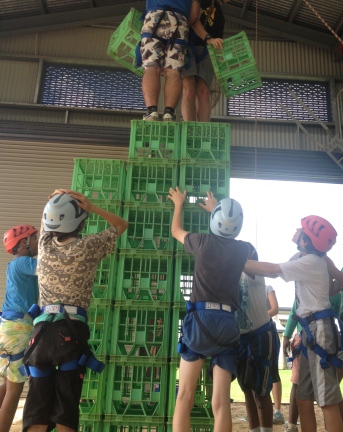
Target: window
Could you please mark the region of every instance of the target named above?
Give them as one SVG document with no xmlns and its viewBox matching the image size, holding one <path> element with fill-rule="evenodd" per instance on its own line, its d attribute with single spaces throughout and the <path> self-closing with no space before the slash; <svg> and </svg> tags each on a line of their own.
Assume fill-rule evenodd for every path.
<svg viewBox="0 0 343 432">
<path fill-rule="evenodd" d="M 42 91 L 41 92 L 40 103 L 50 105 L 92 108 L 121 109 L 125 110 L 136 109 L 145 109 L 145 105 L 141 85 L 141 79 L 133 73 L 126 70 L 85 66 L 62 65 L 54 64 L 47 64 L 44 70 Z"/>
<path fill-rule="evenodd" d="M 327 83 L 319 82 L 312 82 L 271 79 L 263 79 L 262 87 L 241 94 L 228 99 L 227 104 L 227 115 L 249 118 L 273 119 L 284 120 L 290 120 L 291 118 L 281 107 L 282 103 L 290 113 L 299 121 L 314 121 L 314 119 L 308 111 L 289 93 L 288 88 L 322 121 L 327 122 L 331 120 L 331 115 L 329 107 L 329 87 Z"/>
</svg>

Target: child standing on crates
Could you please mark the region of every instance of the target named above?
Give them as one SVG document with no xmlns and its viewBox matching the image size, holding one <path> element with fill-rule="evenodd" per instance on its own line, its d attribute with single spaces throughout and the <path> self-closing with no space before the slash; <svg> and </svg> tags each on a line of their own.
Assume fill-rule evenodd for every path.
<svg viewBox="0 0 343 432">
<path fill-rule="evenodd" d="M 30 373 L 30 384 L 23 415 L 23 430 L 32 432 L 37 431 L 50 431 L 56 426 L 59 431 L 74 431 L 78 430 L 79 411 L 78 407 L 82 388 L 83 376 L 87 366 L 96 371 L 103 370 L 88 348 L 89 330 L 87 323 L 87 311 L 89 307 L 96 270 L 100 261 L 115 250 L 117 238 L 127 229 L 128 223 L 120 217 L 97 206 L 81 193 L 63 189 L 58 189 L 54 191 L 44 209 L 38 251 L 38 277 L 41 301 L 41 308 L 34 322 L 33 337 L 24 357 Z M 107 229 L 93 235 L 80 236 L 88 212 L 93 212 L 103 218 L 112 226 Z"/>
<path fill-rule="evenodd" d="M 239 328 L 234 313 L 238 306 L 238 292 L 239 280 L 249 253 L 248 243 L 235 240 L 241 229 L 243 221 L 243 213 L 240 204 L 235 200 L 227 198 L 216 203 L 212 193 L 207 193 L 207 198 L 201 206 L 207 211 L 212 211 L 210 221 L 211 234 L 187 233 L 182 227 L 182 208 L 186 198 L 186 190 L 182 193 L 178 187 L 169 189 L 169 198 L 174 202 L 175 206 L 171 229 L 173 237 L 184 244 L 186 253 L 194 254 L 195 262 L 191 296 L 187 306 L 187 313 L 183 323 L 182 334 L 180 346 L 181 356 L 179 374 L 179 386 L 173 421 L 173 432 L 190 432 L 190 415 L 193 405 L 197 381 L 207 357 L 211 357 L 211 372 L 213 376 L 213 384 L 212 407 L 215 421 L 214 432 L 232 431 L 232 424 L 230 404 L 230 393 L 231 381 L 236 375 L 236 362 L 235 351 L 239 338 Z"/>
<path fill-rule="evenodd" d="M 38 302 L 38 283 L 36 273 L 37 261 L 35 257 L 38 251 L 38 244 L 37 231 L 33 226 L 24 224 L 13 227 L 4 234 L 3 241 L 6 251 L 15 257 L 8 265 L 6 273 L 6 292 L 0 319 L 0 373 L 4 381 L 0 388 L 0 432 L 9 432 L 25 382 L 28 378 L 23 368 L 22 360 L 33 328 L 32 319 L 27 313 L 32 304 Z"/>
<path fill-rule="evenodd" d="M 301 219 L 301 227 L 294 237 L 302 256 L 298 259 L 279 264 L 252 261 L 248 260 L 244 271 L 250 274 L 266 276 L 280 276 L 286 281 L 296 281 L 296 315 L 292 317 L 297 319 L 303 327 L 299 371 L 299 381 L 296 394 L 299 411 L 302 432 L 313 432 L 317 431 L 313 404 L 315 400 L 322 409 L 326 426 L 328 432 L 343 432 L 343 424 L 339 408 L 342 397 L 337 376 L 337 368 L 342 362 L 337 355 L 340 348 L 337 329 L 335 325 L 335 315 L 330 306 L 329 296 L 330 284 L 330 276 L 335 276 L 332 269 L 325 259 L 325 255 L 336 242 L 337 233 L 331 224 L 326 220 L 318 216 L 312 215 Z"/>
</svg>

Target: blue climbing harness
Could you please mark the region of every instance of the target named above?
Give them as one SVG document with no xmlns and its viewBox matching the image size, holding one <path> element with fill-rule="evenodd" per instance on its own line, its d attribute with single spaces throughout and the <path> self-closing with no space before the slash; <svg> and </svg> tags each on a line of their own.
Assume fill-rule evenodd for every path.
<svg viewBox="0 0 343 432">
<path fill-rule="evenodd" d="M 315 312 L 311 314 L 304 318 L 302 318 L 296 315 L 293 315 L 293 319 L 298 322 L 299 322 L 303 329 L 306 333 L 308 345 L 310 349 L 314 352 L 321 358 L 320 363 L 322 369 L 326 369 L 331 365 L 338 369 L 343 366 L 343 361 L 336 355 L 339 350 L 337 349 L 335 354 L 329 354 L 326 350 L 316 343 L 316 341 L 309 329 L 309 324 L 321 319 L 330 318 L 332 321 L 335 317 L 338 321 L 340 329 L 341 341 L 341 346 L 340 350 L 343 350 L 343 323 L 337 315 L 332 309 L 326 309 L 321 311 Z M 299 349 L 308 359 L 307 353 L 307 349 L 301 341 Z M 333 331 L 337 333 L 337 329 L 333 322 Z"/>
</svg>

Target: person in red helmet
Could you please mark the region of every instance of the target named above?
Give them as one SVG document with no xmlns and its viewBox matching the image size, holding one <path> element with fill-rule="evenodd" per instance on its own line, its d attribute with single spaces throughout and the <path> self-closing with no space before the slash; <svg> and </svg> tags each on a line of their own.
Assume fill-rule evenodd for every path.
<svg viewBox="0 0 343 432">
<path fill-rule="evenodd" d="M 296 231 L 293 240 L 297 245 L 301 256 L 297 259 L 280 264 L 276 264 L 265 262 L 247 261 L 244 271 L 251 274 L 274 277 L 280 276 L 287 282 L 295 280 L 296 313 L 293 317 L 301 324 L 302 328 L 299 379 L 296 396 L 298 405 L 302 432 L 315 432 L 317 428 L 314 412 L 314 400 L 321 407 L 328 432 L 338 432 L 343 431 L 343 423 L 339 408 L 342 398 L 337 375 L 337 369 L 343 366 L 341 346 L 338 330 L 335 323 L 336 314 L 331 308 L 329 298 L 332 279 L 340 272 L 325 255 L 336 242 L 337 233 L 333 226 L 322 217 L 312 215 L 301 219 L 301 228 Z"/>
<path fill-rule="evenodd" d="M 8 265 L 6 273 L 6 292 L 0 319 L 0 373 L 4 381 L 0 388 L 0 432 L 9 432 L 25 382 L 28 378 L 24 370 L 22 362 L 24 351 L 28 344 L 33 327 L 32 318 L 28 315 L 28 311 L 32 304 L 38 302 L 38 282 L 36 274 L 37 261 L 35 257 L 38 250 L 37 230 L 32 225 L 18 225 L 8 230 L 4 235 L 3 241 L 6 251 L 15 257 Z"/>
</svg>

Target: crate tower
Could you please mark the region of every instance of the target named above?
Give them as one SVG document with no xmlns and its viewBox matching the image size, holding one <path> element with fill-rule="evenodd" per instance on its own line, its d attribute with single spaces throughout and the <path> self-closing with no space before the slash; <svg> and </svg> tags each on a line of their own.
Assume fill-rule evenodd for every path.
<svg viewBox="0 0 343 432">
<path fill-rule="evenodd" d="M 88 370 L 85 378 L 80 406 L 80 431 L 93 432 L 135 431 L 154 432 L 170 431 L 177 392 L 179 356 L 177 352 L 178 335 L 185 313 L 185 300 L 189 299 L 193 270 L 192 257 L 184 253 L 182 245 L 174 241 L 170 231 L 174 205 L 167 198 L 170 186 L 188 190 L 183 213 L 183 227 L 190 232 L 209 233 L 209 214 L 195 204 L 206 196 L 206 191 L 211 190 L 219 200 L 229 194 L 230 165 L 230 125 L 226 123 L 166 122 L 132 121 L 128 162 L 102 159 L 76 159 L 72 187 L 88 196 L 94 203 L 129 220 L 129 229 L 118 239 L 118 250 L 99 264 L 94 285 L 89 316 L 91 333 L 90 344 L 96 356 L 107 364 L 101 376 Z M 192 432 L 208 432 L 213 430 L 211 403 L 212 384 L 208 379 L 205 366 L 198 385 L 192 417 Z M 85 234 L 95 233 L 107 227 L 107 222 L 92 213 L 86 222 Z"/>
</svg>

